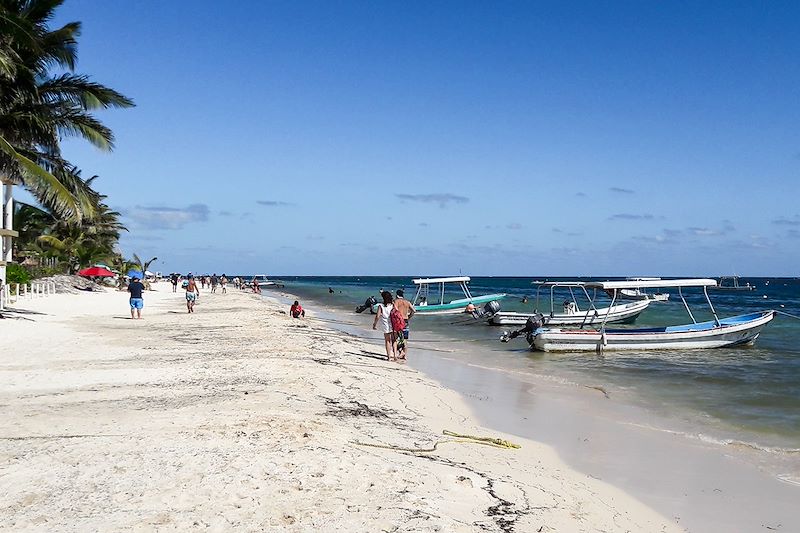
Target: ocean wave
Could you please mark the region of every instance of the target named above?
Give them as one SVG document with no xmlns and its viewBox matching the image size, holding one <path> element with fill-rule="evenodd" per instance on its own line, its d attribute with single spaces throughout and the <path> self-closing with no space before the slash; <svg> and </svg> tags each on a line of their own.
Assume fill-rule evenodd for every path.
<svg viewBox="0 0 800 533">
<path fill-rule="evenodd" d="M 621 422 L 624 424 L 683 437 L 709 444 L 720 446 L 746 450 L 750 450 L 783 456 L 792 456 L 800 454 L 800 448 L 793 448 L 774 446 L 768 446 L 753 442 L 734 439 L 716 437 L 701 433 L 694 433 L 657 427 L 652 425 L 633 422 Z"/>
</svg>

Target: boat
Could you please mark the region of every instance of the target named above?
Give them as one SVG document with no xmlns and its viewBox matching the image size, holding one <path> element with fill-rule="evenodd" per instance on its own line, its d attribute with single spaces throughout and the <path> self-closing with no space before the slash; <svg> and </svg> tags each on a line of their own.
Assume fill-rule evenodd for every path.
<svg viewBox="0 0 800 533">
<path fill-rule="evenodd" d="M 285 286 L 282 281 L 274 280 L 270 280 L 265 276 L 259 276 L 263 278 L 263 281 L 258 281 L 258 286 L 262 289 L 271 289 L 284 288 Z"/>
<path fill-rule="evenodd" d="M 458 314 L 465 312 L 472 312 L 478 306 L 492 302 L 497 302 L 503 299 L 507 294 L 492 294 L 481 296 L 472 296 L 468 286 L 471 277 L 463 276 L 458 277 L 428 278 L 412 279 L 413 283 L 418 286 L 416 293 L 412 302 L 418 315 Z M 446 299 L 446 289 L 448 285 L 454 285 L 462 292 L 464 297 L 450 300 Z"/>
<path fill-rule="evenodd" d="M 568 329 L 548 327 L 534 320 L 526 326 L 525 335 L 532 349 L 544 351 L 593 351 L 650 350 L 718 348 L 753 344 L 764 326 L 774 318 L 775 313 L 772 309 L 719 319 L 708 294 L 708 289 L 718 286 L 715 279 L 675 279 L 673 280 L 588 282 L 585 287 L 612 291 L 612 308 L 620 290 L 638 287 L 649 288 L 676 287 L 692 323 L 674 326 L 647 328 L 613 329 L 604 327 L 607 321 L 603 321 L 598 329 Z M 714 319 L 698 323 L 685 299 L 682 289 L 688 287 L 701 287 Z M 506 334 L 500 339 L 506 341 L 521 334 L 521 330 L 510 335 Z"/>
<path fill-rule="evenodd" d="M 739 282 L 740 277 L 733 275 L 735 276 L 726 276 L 720 277 L 718 284 L 714 289 L 717 290 L 742 291 L 751 291 L 756 290 L 756 286 L 752 285 L 748 282 L 741 286 Z"/>
<path fill-rule="evenodd" d="M 516 325 L 524 325 L 528 319 L 540 313 L 543 315 L 544 324 L 549 326 L 564 325 L 580 326 L 598 324 L 605 321 L 612 323 L 632 323 L 651 304 L 649 299 L 638 300 L 634 302 L 618 304 L 612 308 L 606 307 L 596 308 L 595 303 L 596 298 L 589 295 L 587 291 L 585 282 L 571 281 L 559 281 L 555 282 L 536 282 L 537 290 L 533 313 L 505 312 L 497 312 L 488 319 L 488 323 L 495 326 Z M 570 299 L 563 301 L 562 312 L 556 313 L 555 294 L 556 289 L 569 290 Z M 540 311 L 540 292 L 542 288 L 550 289 L 549 306 L 549 313 Z M 580 289 L 589 305 L 588 309 L 582 310 L 575 295 L 575 289 Z"/>
<path fill-rule="evenodd" d="M 618 294 L 618 299 L 629 300 L 648 300 L 661 302 L 668 301 L 669 297 L 668 293 L 659 292 L 653 293 L 648 293 L 647 290 L 639 287 L 628 289 L 621 289 Z M 633 278 L 625 278 L 629 281 L 650 281 L 659 280 L 662 278 L 642 277 L 635 277 Z"/>
</svg>

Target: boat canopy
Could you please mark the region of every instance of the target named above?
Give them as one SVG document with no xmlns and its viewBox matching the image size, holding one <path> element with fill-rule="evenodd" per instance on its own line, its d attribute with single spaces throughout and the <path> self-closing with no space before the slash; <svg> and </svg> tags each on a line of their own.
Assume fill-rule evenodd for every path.
<svg viewBox="0 0 800 533">
<path fill-rule="evenodd" d="M 587 282 L 577 281 L 535 281 L 531 283 L 539 287 L 580 287 L 587 286 Z"/>
<path fill-rule="evenodd" d="M 588 288 L 595 288 L 605 290 L 625 289 L 648 288 L 687 287 L 710 287 L 717 286 L 717 281 L 713 279 L 673 279 L 668 280 L 614 281 L 588 282 L 584 285 Z"/>
<path fill-rule="evenodd" d="M 433 278 L 428 278 L 414 279 L 412 280 L 414 284 L 419 285 L 439 283 L 462 282 L 469 282 L 471 277 L 465 276 L 460 277 Z"/>
</svg>

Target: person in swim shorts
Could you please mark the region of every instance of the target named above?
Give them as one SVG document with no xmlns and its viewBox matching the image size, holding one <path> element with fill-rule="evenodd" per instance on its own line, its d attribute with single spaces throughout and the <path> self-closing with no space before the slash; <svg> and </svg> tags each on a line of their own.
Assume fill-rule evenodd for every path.
<svg viewBox="0 0 800 533">
<path fill-rule="evenodd" d="M 193 313 L 194 304 L 195 304 L 197 297 L 199 297 L 200 292 L 194 277 L 189 273 L 185 289 L 186 291 L 185 295 L 186 299 L 188 313 Z"/>
<path fill-rule="evenodd" d="M 408 351 L 409 327 L 409 322 L 415 313 L 416 311 L 412 303 L 404 298 L 404 293 L 403 289 L 398 289 L 396 292 L 396 298 L 394 302 L 394 306 L 403 317 L 405 321 L 405 326 L 402 332 L 402 338 L 398 340 L 398 359 L 406 359 Z"/>
<path fill-rule="evenodd" d="M 133 277 L 128 286 L 128 291 L 130 294 L 130 308 L 131 318 L 141 319 L 141 313 L 144 305 L 143 298 L 143 292 L 145 289 L 144 285 L 141 283 L 137 277 Z"/>
</svg>

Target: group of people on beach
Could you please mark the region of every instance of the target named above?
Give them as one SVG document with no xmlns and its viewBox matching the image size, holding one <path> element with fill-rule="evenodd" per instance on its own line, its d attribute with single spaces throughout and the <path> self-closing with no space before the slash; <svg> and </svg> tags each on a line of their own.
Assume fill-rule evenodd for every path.
<svg viewBox="0 0 800 533">
<path fill-rule="evenodd" d="M 386 354 L 389 361 L 407 360 L 409 332 L 409 322 L 416 312 L 412 303 L 404 298 L 404 289 L 397 289 L 395 299 L 389 291 L 381 291 L 382 303 L 378 304 L 372 330 L 380 329 L 384 336 Z"/>
<path fill-rule="evenodd" d="M 392 361 L 406 360 L 408 354 L 409 322 L 416 312 L 414 305 L 404 298 L 404 289 L 398 289 L 394 298 L 389 291 L 381 291 L 382 303 L 377 304 L 377 312 L 372 326 L 374 330 L 380 329 L 384 337 L 387 360 Z M 211 293 L 215 293 L 219 285 L 223 294 L 227 293 L 228 278 L 225 274 L 195 277 L 190 271 L 184 279 L 180 274 L 174 273 L 169 278 L 175 293 L 179 284 L 184 290 L 188 313 L 193 313 L 195 304 L 200 294 L 200 288 L 210 288 Z M 141 318 L 144 286 L 135 276 L 129 284 L 131 318 Z M 232 280 L 235 287 L 242 290 L 252 287 L 253 292 L 260 292 L 260 287 L 255 277 L 250 284 L 236 277 Z M 305 310 L 296 299 L 290 308 L 289 315 L 296 319 L 305 317 Z"/>
<path fill-rule="evenodd" d="M 204 289 L 209 288 L 212 293 L 216 293 L 218 286 L 223 294 L 227 293 L 227 286 L 230 281 L 225 274 L 219 276 L 215 273 L 209 276 L 210 275 L 198 276 L 196 279 L 190 272 L 183 283 L 183 287 L 185 288 L 189 277 L 195 278 L 195 284 L 199 278 L 200 287 Z M 182 280 L 182 276 L 178 273 L 174 273 L 169 277 L 173 287 L 173 292 L 177 292 L 178 283 Z M 234 283 L 236 286 L 236 281 L 240 278 L 234 278 Z"/>
<path fill-rule="evenodd" d="M 261 288 L 255 276 L 250 283 L 237 276 L 230 280 L 224 273 L 220 277 L 215 273 L 211 275 L 195 276 L 190 271 L 185 277 L 181 274 L 173 273 L 169 276 L 169 280 L 172 285 L 172 292 L 176 293 L 179 285 L 184 289 L 187 308 L 187 313 L 193 313 L 195 304 L 200 294 L 200 288 L 209 289 L 211 293 L 216 293 L 219 287 L 222 294 L 226 294 L 228 284 L 231 280 L 235 287 L 240 290 L 251 290 L 255 293 L 261 293 Z M 143 293 L 146 287 L 137 276 L 133 276 L 128 284 L 127 291 L 130 295 L 129 299 L 131 318 L 140 319 L 144 305 Z M 300 315 L 305 316 L 305 311 L 300 308 Z M 125 290 L 123 286 L 120 290 Z M 298 307 L 299 303 L 295 302 Z"/>
</svg>

